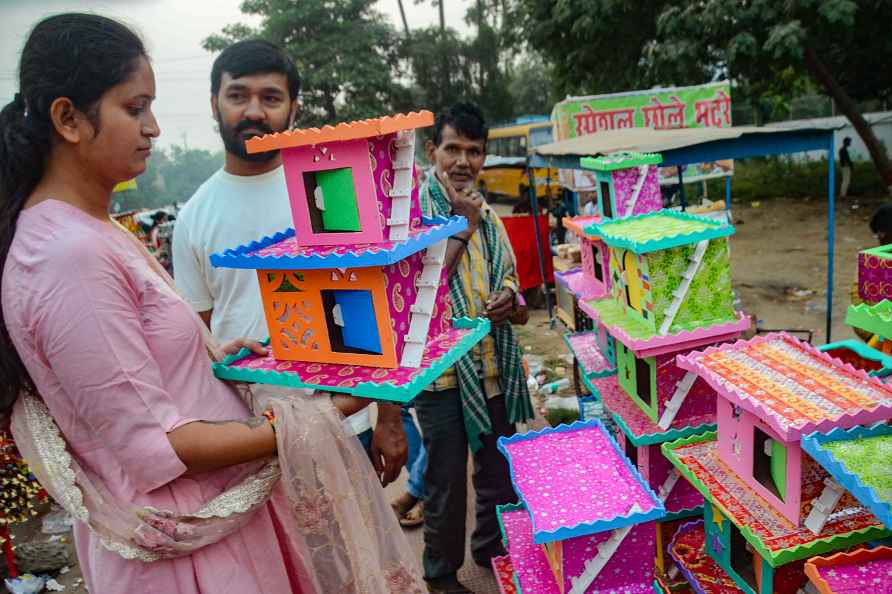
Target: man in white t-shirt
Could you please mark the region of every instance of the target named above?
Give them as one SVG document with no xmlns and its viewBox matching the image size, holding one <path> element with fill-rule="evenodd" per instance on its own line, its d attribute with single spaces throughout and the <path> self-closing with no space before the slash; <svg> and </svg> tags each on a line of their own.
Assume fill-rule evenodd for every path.
<svg viewBox="0 0 892 594">
<path fill-rule="evenodd" d="M 289 129 L 298 109 L 299 76 L 293 63 L 279 48 L 265 41 L 250 40 L 236 43 L 225 50 L 216 58 L 211 75 L 211 105 L 225 148 L 225 164 L 200 187 L 178 215 L 173 238 L 173 259 L 176 284 L 218 339 L 226 341 L 236 337 L 268 337 L 256 272 L 252 270 L 212 268 L 209 255 L 279 232 L 291 226 L 291 213 L 281 159 L 278 152 L 251 155 L 246 152 L 245 141 L 252 137 Z M 348 417 L 347 422 L 369 452 L 376 470 L 385 485 L 395 479 L 407 458 L 407 444 L 398 406 L 379 403 L 376 428 L 372 436 L 368 408 Z"/>
</svg>

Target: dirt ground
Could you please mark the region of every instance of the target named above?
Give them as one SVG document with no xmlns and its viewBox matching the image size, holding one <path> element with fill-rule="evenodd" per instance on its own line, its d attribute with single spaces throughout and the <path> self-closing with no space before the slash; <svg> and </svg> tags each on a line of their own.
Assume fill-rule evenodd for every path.
<svg viewBox="0 0 892 594">
<path fill-rule="evenodd" d="M 814 345 L 826 344 L 825 328 L 828 255 L 827 205 L 825 200 L 792 200 L 776 199 L 736 208 L 733 212 L 734 222 L 737 232 L 732 239 L 732 282 L 742 302 L 742 309 L 753 315 L 763 329 L 790 329 L 811 330 L 815 332 Z M 831 341 L 854 337 L 853 331 L 844 324 L 845 312 L 850 302 L 850 290 L 857 277 L 857 251 L 876 245 L 876 241 L 869 229 L 868 221 L 882 200 L 850 200 L 836 207 L 833 297 Z"/>
<path fill-rule="evenodd" d="M 735 205 L 733 217 L 737 233 L 732 239 L 732 281 L 740 300 L 740 308 L 754 317 L 760 328 L 809 330 L 814 333 L 814 344 L 825 343 L 825 324 L 828 245 L 826 200 L 790 200 L 778 198 L 758 203 Z M 832 336 L 833 341 L 851 337 L 853 333 L 844 323 L 845 310 L 849 302 L 849 291 L 857 272 L 857 251 L 875 244 L 867 222 L 881 201 L 864 199 L 840 204 L 836 212 L 836 240 Z M 541 357 L 553 373 L 569 375 L 573 370 L 562 358 L 567 352 L 562 336 L 565 330 L 558 321 L 553 326 L 544 310 L 536 310 L 531 317 L 530 323 L 519 331 L 519 338 L 526 352 Z M 459 575 L 480 594 L 496 594 L 498 590 L 491 575 L 469 563 Z M 49 539 L 39 531 L 39 520 L 15 528 L 16 543 Z M 57 577 L 67 593 L 80 594 L 87 591 L 76 583 L 80 575 L 76 564 L 67 574 Z M 422 543 L 420 530 L 406 533 L 420 557 Z M 404 487 L 402 482 L 388 487 L 388 495 L 395 496 Z M 572 388 L 561 390 L 561 395 L 572 396 Z M 537 407 L 541 412 L 542 398 L 537 398 Z M 497 208 L 500 212 L 507 206 L 499 204 Z"/>
</svg>

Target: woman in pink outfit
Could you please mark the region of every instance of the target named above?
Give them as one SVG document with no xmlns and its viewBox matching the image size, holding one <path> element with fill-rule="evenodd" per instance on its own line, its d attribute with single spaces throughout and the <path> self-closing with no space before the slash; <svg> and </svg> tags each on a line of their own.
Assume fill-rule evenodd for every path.
<svg viewBox="0 0 892 594">
<path fill-rule="evenodd" d="M 205 334 L 191 308 L 180 299 L 164 274 L 133 237 L 111 221 L 107 213 L 113 186 L 142 173 L 159 128 L 150 108 L 155 96 L 154 75 L 140 39 L 122 24 L 96 15 L 70 14 L 46 18 L 32 30 L 20 60 L 20 94 L 0 112 L 0 257 L 3 266 L 0 336 L 0 413 L 14 408 L 14 432 L 27 458 L 38 457 L 41 483 L 77 518 L 74 541 L 87 585 L 93 594 L 253 594 L 329 594 L 337 581 L 313 575 L 317 568 L 340 563 L 338 592 L 416 592 L 416 573 L 401 566 L 387 575 L 385 586 L 365 586 L 344 567 L 364 561 L 314 545 L 315 539 L 349 551 L 343 518 L 333 519 L 328 492 L 300 482 L 300 471 L 275 460 L 285 430 L 296 435 L 296 426 L 279 427 L 274 411 L 285 411 L 281 404 L 257 414 L 235 388 L 213 377 Z M 331 405 L 314 403 L 319 416 L 333 427 L 340 422 Z M 222 348 L 228 353 L 244 346 L 262 352 L 260 344 L 242 340 Z M 362 406 L 347 398 L 339 403 L 347 414 Z M 287 480 L 288 492 L 277 483 L 279 471 Z"/>
</svg>

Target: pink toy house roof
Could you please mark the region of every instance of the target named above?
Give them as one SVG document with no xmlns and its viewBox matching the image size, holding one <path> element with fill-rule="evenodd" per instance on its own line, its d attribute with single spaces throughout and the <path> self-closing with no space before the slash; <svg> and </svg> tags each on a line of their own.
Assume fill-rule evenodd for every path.
<svg viewBox="0 0 892 594">
<path fill-rule="evenodd" d="M 533 523 L 534 542 L 540 544 L 593 534 L 660 518 L 665 515 L 665 508 L 599 421 L 578 422 L 498 439 L 498 447 L 508 460 L 515 490 L 528 509 Z"/>
<path fill-rule="evenodd" d="M 816 431 L 825 432 L 836 427 L 845 428 L 892 418 L 892 388 L 856 369 L 784 333 L 774 333 L 678 357 L 678 366 L 696 373 L 706 380 L 720 396 L 762 418 L 787 442 L 797 440 L 803 435 Z"/>
<path fill-rule="evenodd" d="M 338 124 L 334 126 L 328 125 L 321 127 L 288 131 L 252 138 L 246 142 L 246 148 L 249 153 L 256 153 L 332 142 L 374 137 L 400 131 L 430 126 L 434 124 L 434 115 L 431 111 L 422 110 L 420 111 Z"/>
<path fill-rule="evenodd" d="M 564 217 L 562 220 L 564 227 L 571 230 L 575 235 L 581 237 L 587 237 L 597 239 L 598 237 L 592 234 L 585 232 L 585 228 L 593 224 L 601 223 L 602 219 L 600 215 L 591 215 L 588 216 Z"/>
<path fill-rule="evenodd" d="M 582 269 L 577 268 L 566 272 L 555 271 L 555 280 L 560 283 L 566 286 L 569 291 L 579 300 L 585 300 L 603 297 L 605 291 L 602 284 L 587 275 Z"/>
</svg>

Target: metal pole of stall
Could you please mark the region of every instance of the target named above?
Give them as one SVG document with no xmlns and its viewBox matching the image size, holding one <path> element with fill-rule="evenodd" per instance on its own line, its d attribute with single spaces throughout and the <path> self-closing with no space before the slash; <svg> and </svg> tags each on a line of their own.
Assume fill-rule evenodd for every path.
<svg viewBox="0 0 892 594">
<path fill-rule="evenodd" d="M 726 208 L 730 213 L 731 207 L 731 177 L 729 174 L 725 179 L 725 204 Z"/>
<path fill-rule="evenodd" d="M 682 166 L 677 166 L 677 172 L 679 184 L 679 196 L 681 208 L 682 211 L 686 211 L 687 204 L 683 178 Z"/>
<path fill-rule="evenodd" d="M 834 134 L 830 132 L 828 144 L 828 263 L 827 298 L 826 327 L 826 343 L 831 343 L 833 304 L 834 255 L 835 239 L 835 141 Z"/>
<path fill-rule="evenodd" d="M 534 172 L 530 166 L 528 157 L 527 162 L 527 172 L 528 176 L 533 226 L 539 267 L 542 278 L 542 284 L 549 320 L 554 324 L 553 312 L 549 292 L 539 224 L 539 210 Z M 548 253 L 550 257 L 551 252 L 549 247 Z"/>
</svg>

